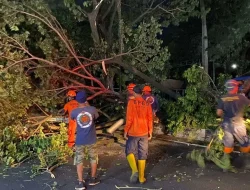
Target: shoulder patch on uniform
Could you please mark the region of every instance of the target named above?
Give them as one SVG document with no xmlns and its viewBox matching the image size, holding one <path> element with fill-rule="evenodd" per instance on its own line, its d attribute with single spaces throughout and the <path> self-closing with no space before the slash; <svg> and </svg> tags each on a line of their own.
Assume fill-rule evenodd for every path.
<svg viewBox="0 0 250 190">
<path fill-rule="evenodd" d="M 150 104 L 153 104 L 155 100 L 153 96 L 149 96 L 146 98 L 146 102 Z"/>
</svg>

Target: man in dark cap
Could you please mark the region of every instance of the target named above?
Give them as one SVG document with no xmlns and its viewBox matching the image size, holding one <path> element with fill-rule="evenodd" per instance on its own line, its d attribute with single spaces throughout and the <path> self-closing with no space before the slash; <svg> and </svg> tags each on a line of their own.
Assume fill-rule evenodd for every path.
<svg viewBox="0 0 250 190">
<path fill-rule="evenodd" d="M 90 185 L 95 185 L 101 182 L 96 178 L 96 174 L 98 159 L 98 155 L 95 148 L 95 144 L 97 140 L 96 135 L 95 123 L 94 122 L 98 117 L 99 116 L 97 111 L 95 107 L 91 106 L 87 103 L 87 96 L 85 91 L 81 91 L 77 93 L 76 97 L 76 101 L 79 103 L 78 108 L 74 109 L 71 113 L 71 119 L 75 120 L 77 125 L 76 133 L 77 131 L 75 145 L 76 147 L 75 164 L 77 168 L 78 180 L 78 182 L 75 188 L 77 190 L 82 190 L 86 189 L 85 180 L 84 182 L 83 175 L 83 162 L 85 155 L 86 154 L 87 154 L 90 160 L 91 166 L 91 178 L 89 184 Z"/>
<path fill-rule="evenodd" d="M 233 152 L 234 146 L 234 136 L 240 144 L 241 146 L 240 151 L 244 154 L 245 158 L 249 156 L 250 149 L 249 140 L 243 118 L 244 108 L 250 105 L 250 100 L 245 97 L 244 95 L 238 94 L 239 84 L 237 81 L 233 80 L 228 80 L 225 85 L 228 93 L 220 98 L 217 108 L 217 114 L 219 117 L 223 117 L 223 121 L 222 126 L 224 133 L 223 141 L 224 145 L 224 151 L 225 155 L 228 155 Z M 249 159 L 245 160 L 248 161 Z"/>
<path fill-rule="evenodd" d="M 124 137 L 127 141 L 126 142 L 126 153 L 127 159 L 132 170 L 132 174 L 130 178 L 130 182 L 134 183 L 138 181 L 138 176 L 141 184 L 145 183 L 146 181 L 144 174 L 148 152 L 148 140 L 152 139 L 153 121 L 153 117 L 151 104 L 145 101 L 142 96 L 142 91 L 137 85 L 133 89 L 133 95 L 135 98 L 129 100 L 127 108 L 126 120 L 126 124 L 124 130 Z M 138 157 L 138 168 L 137 165 L 135 155 L 139 156 Z"/>
</svg>

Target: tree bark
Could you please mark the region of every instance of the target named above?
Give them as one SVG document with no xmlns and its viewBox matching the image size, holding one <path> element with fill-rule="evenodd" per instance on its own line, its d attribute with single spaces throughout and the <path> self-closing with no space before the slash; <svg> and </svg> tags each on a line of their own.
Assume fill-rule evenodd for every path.
<svg viewBox="0 0 250 190">
<path fill-rule="evenodd" d="M 209 73 L 208 72 L 208 40 L 207 29 L 206 16 L 206 12 L 205 7 L 204 0 L 200 0 L 201 17 L 202 25 L 202 64 L 204 68 L 205 72 Z"/>
<path fill-rule="evenodd" d="M 121 0 L 117 0 L 117 7 L 118 19 L 119 27 L 118 31 L 119 41 L 119 53 L 121 54 L 123 51 L 123 45 L 122 30 L 122 25 L 123 21 L 122 23 L 121 10 Z"/>
<path fill-rule="evenodd" d="M 141 72 L 134 67 L 127 63 L 125 63 L 120 59 L 122 58 L 118 58 L 108 61 L 119 65 L 125 69 L 136 75 L 152 85 L 153 86 L 157 88 L 159 90 L 167 94 L 172 98 L 174 99 L 178 99 L 179 95 L 174 92 L 171 90 L 167 88 L 161 84 L 154 80 L 154 78 L 147 75 Z"/>
<path fill-rule="evenodd" d="M 123 39 L 122 33 L 124 32 L 122 30 L 123 24 L 121 12 L 121 0 L 118 0 L 117 3 L 117 7 L 118 19 L 119 27 L 118 31 L 119 41 L 119 53 L 122 54 L 124 48 Z M 119 90 L 121 93 L 122 88 L 121 90 L 122 85 L 121 82 L 122 84 L 121 75 L 121 65 L 120 67 L 119 86 Z M 122 56 L 121 58 L 121 63 L 122 61 Z"/>
<path fill-rule="evenodd" d="M 100 39 L 97 27 L 96 18 L 97 20 L 98 11 L 94 10 L 92 10 L 94 11 L 88 14 L 88 18 L 90 25 L 92 34 L 92 38 L 93 38 L 95 44 L 100 44 Z"/>
</svg>

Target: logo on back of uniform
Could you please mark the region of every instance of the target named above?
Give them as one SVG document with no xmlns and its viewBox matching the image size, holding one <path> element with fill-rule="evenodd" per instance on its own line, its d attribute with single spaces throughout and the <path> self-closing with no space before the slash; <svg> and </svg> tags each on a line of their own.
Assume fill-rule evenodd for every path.
<svg viewBox="0 0 250 190">
<path fill-rule="evenodd" d="M 239 100 L 239 96 L 235 96 L 231 97 L 223 97 L 222 100 L 224 102 L 231 102 L 237 100 Z"/>
<path fill-rule="evenodd" d="M 154 102 L 155 101 L 153 96 L 150 96 L 146 98 L 146 102 L 150 104 L 153 104 Z"/>
<path fill-rule="evenodd" d="M 83 112 L 85 111 L 81 112 L 80 115 L 79 113 L 76 120 L 78 125 L 82 128 L 86 128 L 90 127 L 93 123 L 93 119 L 92 115 L 88 112 Z"/>
</svg>

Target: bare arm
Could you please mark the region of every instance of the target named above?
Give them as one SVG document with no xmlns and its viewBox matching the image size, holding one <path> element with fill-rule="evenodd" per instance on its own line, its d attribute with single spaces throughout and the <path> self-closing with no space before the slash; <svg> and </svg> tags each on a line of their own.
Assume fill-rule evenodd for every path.
<svg viewBox="0 0 250 190">
<path fill-rule="evenodd" d="M 221 109 L 217 109 L 216 114 L 218 115 L 216 116 L 222 117 L 223 115 L 223 110 Z"/>
</svg>

